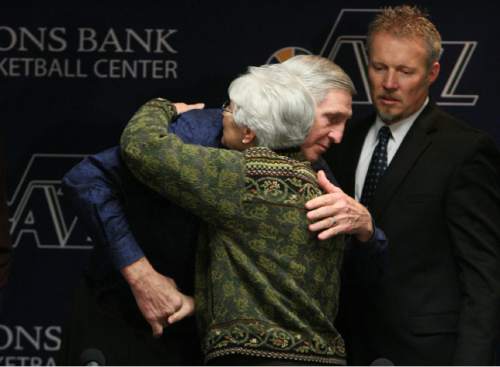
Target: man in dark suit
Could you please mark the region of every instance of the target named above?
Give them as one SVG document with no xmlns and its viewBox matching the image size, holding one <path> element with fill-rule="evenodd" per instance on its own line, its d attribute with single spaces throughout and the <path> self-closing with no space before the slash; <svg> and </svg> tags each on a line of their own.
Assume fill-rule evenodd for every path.
<svg viewBox="0 0 500 367">
<path fill-rule="evenodd" d="M 377 115 L 362 121 L 354 122 L 348 126 L 341 144 L 328 152 L 327 159 L 344 191 L 367 205 L 375 222 L 386 234 L 389 243 L 383 254 L 353 239 L 346 253 L 341 304 L 340 329 L 346 340 L 348 358 L 352 364 L 369 364 L 377 358 L 387 358 L 395 364 L 411 365 L 494 364 L 500 309 L 500 155 L 493 141 L 483 133 L 449 115 L 434 105 L 428 98 L 429 87 L 437 78 L 440 68 L 441 38 L 436 28 L 418 8 L 406 6 L 384 9 L 369 26 L 367 45 L 369 58 L 368 71 L 372 99 Z M 321 177 L 322 186 L 331 193 L 307 203 L 308 217 L 313 221 L 312 230 L 320 231 L 323 238 L 336 235 L 348 213 L 340 212 L 334 187 Z"/>
</svg>

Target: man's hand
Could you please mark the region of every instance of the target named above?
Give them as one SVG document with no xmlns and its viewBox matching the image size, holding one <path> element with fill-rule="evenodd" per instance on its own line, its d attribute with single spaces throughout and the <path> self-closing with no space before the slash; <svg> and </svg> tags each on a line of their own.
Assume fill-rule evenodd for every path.
<svg viewBox="0 0 500 367">
<path fill-rule="evenodd" d="M 204 103 L 189 104 L 183 103 L 173 103 L 175 107 L 178 114 L 181 114 L 190 110 L 199 109 L 203 109 L 205 105 L 204 104 Z"/>
<path fill-rule="evenodd" d="M 185 295 L 178 291 L 174 280 L 156 272 L 147 259 L 143 257 L 131 265 L 124 267 L 121 271 L 130 286 L 139 308 L 147 322 L 151 325 L 154 337 L 162 336 L 163 328 L 188 316 L 194 312 L 194 303 L 193 298 Z"/>
<path fill-rule="evenodd" d="M 368 210 L 361 204 L 354 199 L 344 193 L 340 188 L 333 185 L 327 178 L 323 171 L 319 171 L 317 176 L 320 187 L 328 193 L 306 202 L 307 218 L 312 222 L 309 226 L 309 230 L 315 232 L 319 232 L 318 237 L 321 240 L 328 239 L 339 234 L 350 234 L 355 235 L 358 240 L 365 242 L 371 238 L 374 230 L 371 216 Z"/>
</svg>

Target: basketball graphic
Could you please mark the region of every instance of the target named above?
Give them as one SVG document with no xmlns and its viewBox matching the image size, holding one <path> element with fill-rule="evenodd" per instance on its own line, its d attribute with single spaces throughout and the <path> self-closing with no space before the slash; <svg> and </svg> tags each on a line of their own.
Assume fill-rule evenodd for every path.
<svg viewBox="0 0 500 367">
<path fill-rule="evenodd" d="M 299 47 L 289 46 L 291 47 L 285 47 L 273 53 L 267 61 L 267 64 L 278 63 L 285 61 L 290 58 L 297 55 L 310 55 L 313 53 L 303 48 Z"/>
</svg>

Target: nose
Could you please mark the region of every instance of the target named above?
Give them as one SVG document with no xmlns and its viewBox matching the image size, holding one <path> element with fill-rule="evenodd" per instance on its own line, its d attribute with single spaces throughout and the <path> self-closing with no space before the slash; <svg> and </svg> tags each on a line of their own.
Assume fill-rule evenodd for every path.
<svg viewBox="0 0 500 367">
<path fill-rule="evenodd" d="M 330 141 L 336 144 L 338 144 L 341 142 L 343 135 L 344 131 L 344 127 L 338 127 L 335 129 L 333 129 L 329 132 L 328 137 Z"/>
<path fill-rule="evenodd" d="M 398 88 L 398 85 L 397 74 L 395 70 L 388 70 L 384 77 L 383 82 L 383 87 L 388 90 L 394 90 Z"/>
</svg>

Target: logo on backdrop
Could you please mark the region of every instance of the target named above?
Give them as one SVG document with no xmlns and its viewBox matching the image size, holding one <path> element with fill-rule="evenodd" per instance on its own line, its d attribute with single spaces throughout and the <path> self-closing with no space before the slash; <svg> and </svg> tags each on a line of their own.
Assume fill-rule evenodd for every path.
<svg viewBox="0 0 500 367">
<path fill-rule="evenodd" d="M 77 225 L 78 220 L 64 197 L 61 186 L 61 179 L 64 175 L 68 171 L 85 157 L 84 155 L 66 154 L 34 154 L 30 160 L 17 186 L 12 198 L 8 203 L 12 216 L 10 220 L 10 235 L 15 248 L 21 243 L 32 242 L 39 248 L 48 249 L 92 249 L 92 241 L 83 231 L 82 226 Z"/>
<path fill-rule="evenodd" d="M 66 27 L 12 27 L 0 24 L 0 77 L 47 78 L 148 79 L 177 79 L 177 62 L 173 57 L 178 53 L 173 44 L 178 29 L 120 29 L 110 28 L 105 31 L 87 27 L 72 28 Z"/>
<path fill-rule="evenodd" d="M 56 365 L 53 356 L 46 359 L 39 356 L 11 355 L 6 355 L 6 351 L 13 351 L 10 353 L 24 353 L 28 350 L 34 350 L 38 352 L 55 352 L 59 350 L 61 345 L 61 327 L 53 325 L 49 326 L 32 326 L 28 327 L 17 325 L 12 326 L 0 324 L 0 351 L 4 351 L 0 355 L 0 365 L 34 365 L 38 366 L 47 365 Z"/>
<path fill-rule="evenodd" d="M 312 54 L 311 52 L 305 49 L 300 47 L 291 46 L 289 47 L 285 47 L 273 53 L 269 59 L 267 60 L 267 64 L 274 63 L 280 63 L 294 56 L 299 55 L 308 55 Z"/>
<path fill-rule="evenodd" d="M 372 104 L 366 71 L 368 62 L 368 58 L 365 47 L 367 25 L 372 20 L 375 13 L 381 11 L 377 9 L 342 9 L 335 20 L 331 30 L 321 50 L 317 54 L 329 58 L 343 67 L 352 78 L 358 93 L 353 100 L 353 104 L 364 105 Z M 442 41 L 443 51 L 440 62 L 442 67 L 439 78 L 434 84 L 433 89 L 439 93 L 436 101 L 438 105 L 451 106 L 475 106 L 479 97 L 475 94 L 462 94 L 459 87 L 471 58 L 475 51 L 478 41 Z M 280 62 L 298 54 L 311 54 L 315 53 L 299 47 L 287 47 L 274 52 L 268 60 L 267 63 Z"/>
</svg>

